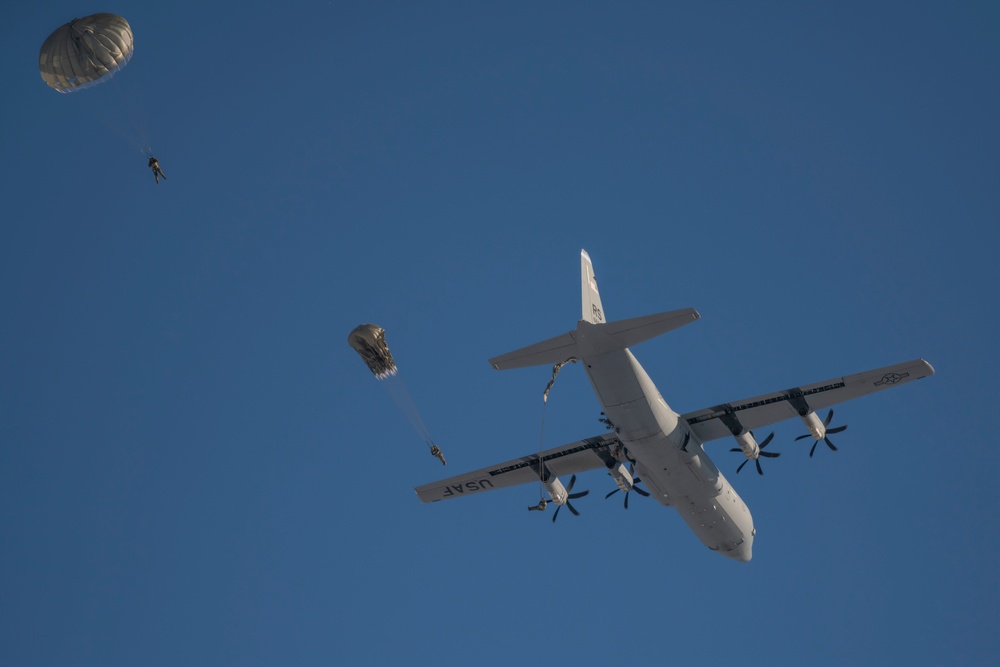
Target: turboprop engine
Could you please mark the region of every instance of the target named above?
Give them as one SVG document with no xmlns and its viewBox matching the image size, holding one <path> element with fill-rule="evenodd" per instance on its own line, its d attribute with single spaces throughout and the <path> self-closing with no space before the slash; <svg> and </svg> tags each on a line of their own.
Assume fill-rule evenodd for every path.
<svg viewBox="0 0 1000 667">
<path fill-rule="evenodd" d="M 821 441 L 825 442 L 831 451 L 837 451 L 837 448 L 830 439 L 828 435 L 843 432 L 848 426 L 844 425 L 832 428 L 829 427 L 833 417 L 833 410 L 831 409 L 824 421 L 820 421 L 814 410 L 800 415 L 810 433 L 796 438 L 796 441 L 811 437 L 815 440 L 810 451 L 810 458 L 814 454 L 817 444 Z"/>
<path fill-rule="evenodd" d="M 780 453 L 768 452 L 762 450 L 770 443 L 774 436 L 773 431 L 762 443 L 758 444 L 752 432 L 744 427 L 734 412 L 730 410 L 719 417 L 728 428 L 739 444 L 739 448 L 732 448 L 734 452 L 741 451 L 746 458 L 737 469 L 738 474 L 748 461 L 754 461 L 759 474 L 764 475 L 760 462 L 760 457 L 773 458 L 779 457 Z"/>
<path fill-rule="evenodd" d="M 742 451 L 748 460 L 755 460 L 759 458 L 760 454 L 760 447 L 751 431 L 747 431 L 739 434 L 733 434 L 739 446 L 739 450 L 732 451 Z"/>
<path fill-rule="evenodd" d="M 550 501 L 558 505 L 565 505 L 568 499 L 568 491 L 559 479 L 552 475 L 547 481 L 543 479 L 543 484 L 550 497 Z"/>
<path fill-rule="evenodd" d="M 589 490 L 573 493 L 572 490 L 576 481 L 576 475 L 572 474 L 568 486 L 564 486 L 560 480 L 554 475 L 542 464 L 540 473 L 540 477 L 544 487 L 549 494 L 552 503 L 558 505 L 551 521 L 555 522 L 561 508 L 564 506 L 568 507 L 571 513 L 578 516 L 579 512 L 575 509 L 570 501 L 587 495 Z M 544 504 L 541 502 L 537 509 L 544 509 Z"/>
<path fill-rule="evenodd" d="M 763 475 L 763 471 L 760 463 L 760 458 L 777 458 L 781 453 L 763 451 L 774 437 L 774 433 L 769 434 L 762 443 L 758 444 L 752 432 L 748 431 L 740 433 L 734 433 L 734 436 L 741 447 L 730 449 L 735 452 L 742 451 L 746 458 L 737 469 L 738 474 L 748 461 L 754 461 L 759 475 Z"/>
<path fill-rule="evenodd" d="M 634 477 L 634 468 L 627 469 L 623 462 L 609 467 L 609 473 L 615 481 L 617 487 L 605 496 L 606 500 L 612 495 L 620 491 L 624 491 L 624 508 L 628 510 L 629 495 L 633 490 L 640 495 L 649 497 L 650 493 L 637 486 L 640 481 L 639 477 Z"/>
<path fill-rule="evenodd" d="M 825 438 L 826 434 L 826 425 L 822 422 L 814 411 L 810 411 L 806 414 L 801 416 L 801 418 L 812 437 L 817 441 Z"/>
<path fill-rule="evenodd" d="M 627 493 L 633 490 L 634 484 L 634 480 L 632 475 L 623 463 L 619 463 L 609 469 L 609 473 L 614 480 L 619 490 Z"/>
<path fill-rule="evenodd" d="M 789 400 L 790 404 L 795 408 L 808 430 L 808 434 L 797 437 L 796 441 L 811 437 L 814 441 L 813 446 L 810 452 L 810 458 L 814 454 L 817 444 L 822 440 L 833 452 L 838 450 L 830 439 L 828 435 L 842 432 L 847 429 L 847 425 L 829 428 L 834 412 L 830 409 L 826 418 L 822 422 L 802 395 L 790 395 Z"/>
</svg>

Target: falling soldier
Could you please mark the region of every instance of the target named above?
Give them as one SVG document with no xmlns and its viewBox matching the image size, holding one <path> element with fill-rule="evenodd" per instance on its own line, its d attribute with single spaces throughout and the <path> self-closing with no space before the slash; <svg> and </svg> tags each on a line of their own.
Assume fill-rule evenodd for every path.
<svg viewBox="0 0 1000 667">
<path fill-rule="evenodd" d="M 161 176 L 165 181 L 166 177 L 159 165 L 158 160 L 154 157 L 150 155 L 148 163 L 148 167 L 153 171 L 155 181 L 157 185 Z"/>
<path fill-rule="evenodd" d="M 431 444 L 431 454 L 436 457 L 441 461 L 443 465 L 447 465 L 445 458 L 441 449 L 435 444 Z"/>
<path fill-rule="evenodd" d="M 548 502 L 546 499 L 542 498 L 537 505 L 528 507 L 528 511 L 543 511 L 546 509 Z"/>
</svg>

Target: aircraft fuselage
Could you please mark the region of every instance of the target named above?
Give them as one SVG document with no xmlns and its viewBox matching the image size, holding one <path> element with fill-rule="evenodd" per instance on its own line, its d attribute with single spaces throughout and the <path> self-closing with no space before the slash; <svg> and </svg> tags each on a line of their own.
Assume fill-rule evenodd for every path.
<svg viewBox="0 0 1000 667">
<path fill-rule="evenodd" d="M 628 349 L 608 345 L 601 327 L 581 320 L 573 334 L 585 369 L 605 413 L 618 430 L 617 434 L 636 463 L 637 474 L 654 498 L 664 506 L 672 506 L 705 546 L 735 560 L 747 561 L 751 560 L 754 529 L 752 517 L 746 505 L 704 451 L 702 444 L 664 400 L 646 372 Z"/>
</svg>

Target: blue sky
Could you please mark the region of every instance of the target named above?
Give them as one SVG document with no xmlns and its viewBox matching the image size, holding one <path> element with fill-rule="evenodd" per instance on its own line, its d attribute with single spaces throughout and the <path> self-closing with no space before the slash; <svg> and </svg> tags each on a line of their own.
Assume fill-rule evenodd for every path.
<svg viewBox="0 0 1000 667">
<path fill-rule="evenodd" d="M 0 180 L 4 210 L 0 254 L 0 663 L 7 665 L 238 665 L 604 663 L 989 664 L 996 656 L 998 521 L 995 496 L 996 315 L 1000 89 L 1000 12 L 994 3 L 843 3 L 819 9 L 800 3 L 244 3 L 227 7 L 180 1 L 91 7 L 56 1 L 11 7 L 0 54 L 6 64 Z M 706 447 L 752 510 L 758 532 L 751 564 L 734 563 L 705 549 L 672 511 L 637 497 L 624 512 L 610 478 L 596 471 L 579 478 L 581 517 L 527 514 L 538 489 L 523 487 L 456 502 L 422 505 L 413 486 L 538 450 L 546 367 L 496 373 L 485 359 L 572 328 L 579 316 L 579 249 L 592 255 L 610 320 L 694 306 L 702 320 L 633 349 L 672 408 L 681 412 L 920 357 L 936 366 L 935 377 L 839 407 L 838 453 L 793 442 L 803 425 L 779 424 L 765 478 L 749 473 L 726 440 Z M 55 94 L 37 76 L 37 47 L 61 23 L 97 10 L 125 15 L 136 34 L 136 56 L 114 81 L 76 96 Z M 404 380 L 450 464 L 442 469 L 345 341 L 362 321 L 384 325 Z M 598 404 L 580 367 L 563 370 L 549 400 L 544 437 L 548 447 L 601 433 Z M 146 137 L 169 178 L 157 186 L 129 136 Z"/>
</svg>

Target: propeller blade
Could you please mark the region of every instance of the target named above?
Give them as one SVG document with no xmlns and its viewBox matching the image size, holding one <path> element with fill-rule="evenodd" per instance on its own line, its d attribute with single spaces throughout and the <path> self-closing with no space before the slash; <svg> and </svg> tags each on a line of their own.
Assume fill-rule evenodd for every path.
<svg viewBox="0 0 1000 667">
<path fill-rule="evenodd" d="M 771 442 L 774 437 L 774 432 L 772 432 L 764 441 L 760 446 L 759 456 L 762 456 L 768 458 L 776 458 L 780 456 L 780 453 L 776 452 L 767 452 L 763 451 Z"/>
<path fill-rule="evenodd" d="M 605 495 L 605 499 L 611 498 L 609 497 L 621 490 L 617 488 Z M 629 493 L 629 492 L 625 492 L 625 504 L 627 510 L 628 497 Z"/>
<path fill-rule="evenodd" d="M 767 452 L 763 450 L 773 441 L 775 433 L 771 432 L 758 446 L 758 457 L 754 461 L 758 474 L 763 475 L 763 471 L 760 462 L 760 458 L 776 458 L 780 456 L 780 453 L 774 452 Z M 745 459 L 737 469 L 737 474 L 739 473 L 750 459 Z M 737 452 L 742 452 L 741 448 L 734 448 L 730 451 Z"/>
<path fill-rule="evenodd" d="M 642 496 L 649 497 L 650 493 L 638 487 L 637 484 L 642 480 L 637 477 L 633 479 L 633 485 L 630 491 L 625 492 L 624 501 L 624 507 L 627 511 L 629 500 L 629 495 L 632 490 Z M 617 488 L 606 494 L 605 499 L 608 499 L 612 495 L 621 490 Z"/>
<path fill-rule="evenodd" d="M 834 411 L 831 409 L 823 423 L 825 432 L 823 440 L 832 451 L 838 451 L 837 447 L 831 441 L 828 436 L 831 434 L 841 433 L 847 429 L 847 425 L 840 426 L 832 428 L 827 428 L 833 419 Z M 815 440 L 808 456 L 813 457 L 819 440 Z M 796 441 L 804 439 L 812 436 L 811 434 L 807 434 L 795 438 Z"/>
<path fill-rule="evenodd" d="M 586 490 L 574 493 L 568 493 L 574 486 L 576 479 L 575 473 L 571 478 L 569 483 L 566 487 L 567 494 L 565 504 L 574 515 L 579 516 L 579 512 L 575 509 L 569 501 L 575 499 L 583 497 L 589 494 L 589 490 Z M 558 505 L 552 519 L 553 523 L 558 515 L 559 511 L 563 505 Z"/>
</svg>

